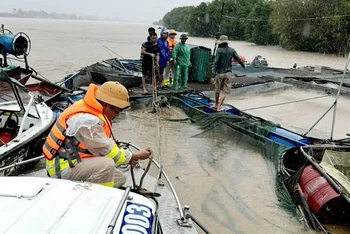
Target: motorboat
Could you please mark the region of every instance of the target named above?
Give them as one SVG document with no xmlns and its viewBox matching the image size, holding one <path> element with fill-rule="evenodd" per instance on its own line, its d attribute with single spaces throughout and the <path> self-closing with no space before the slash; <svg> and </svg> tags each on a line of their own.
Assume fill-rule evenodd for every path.
<svg viewBox="0 0 350 234">
<path fill-rule="evenodd" d="M 37 234 L 46 233 L 63 233 L 67 232 L 76 234 L 95 233 L 152 233 L 197 234 L 200 227 L 205 233 L 209 233 L 205 228 L 189 211 L 189 206 L 182 206 L 171 182 L 162 167 L 151 157 L 148 162 L 144 161 L 145 165 L 141 165 L 141 161 L 135 168 L 128 165 L 122 165 L 120 169 L 126 173 L 127 177 L 126 187 L 115 188 L 84 182 L 52 178 L 47 177 L 45 168 L 20 176 L 0 177 L 0 185 L 2 189 L 0 193 L 0 214 L 3 218 L 0 227 L 0 233 L 33 233 Z M 127 148 L 132 151 L 141 149 L 129 142 L 118 141 L 120 147 Z M 156 175 L 158 170 L 158 176 L 153 176 L 150 169 L 152 164 L 156 165 Z M 4 168 L 0 168 L 0 172 L 14 166 L 10 165 Z M 22 165 L 27 163 L 23 161 L 15 165 Z"/>
<path fill-rule="evenodd" d="M 55 116 L 52 110 L 44 102 L 37 99 L 34 96 L 26 87 L 16 80 L 8 76 L 4 70 L 0 69 L 0 165 L 2 167 L 34 157 L 41 154 L 41 150 L 44 140 L 55 120 Z M 2 172 L 2 174 L 9 175 L 20 172 L 21 167 L 16 167 Z"/>
</svg>

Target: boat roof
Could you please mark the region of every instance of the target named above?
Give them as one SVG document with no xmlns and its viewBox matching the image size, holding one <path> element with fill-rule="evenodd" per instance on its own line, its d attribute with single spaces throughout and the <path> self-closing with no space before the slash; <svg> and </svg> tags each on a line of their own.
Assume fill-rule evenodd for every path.
<svg viewBox="0 0 350 234">
<path fill-rule="evenodd" d="M 66 180 L 49 178 L 33 177 L 0 177 L 0 214 L 1 220 L 0 233 L 33 233 L 37 234 L 44 233 L 106 233 L 108 226 L 111 222 L 125 191 L 125 190 L 112 188 L 89 183 L 77 182 Z M 123 229 L 132 227 L 143 228 L 149 233 L 151 228 L 155 211 L 155 203 L 151 200 L 137 194 L 131 192 L 129 198 L 125 203 L 119 216 L 113 233 L 119 233 Z M 138 210 L 142 212 L 134 212 Z"/>
</svg>

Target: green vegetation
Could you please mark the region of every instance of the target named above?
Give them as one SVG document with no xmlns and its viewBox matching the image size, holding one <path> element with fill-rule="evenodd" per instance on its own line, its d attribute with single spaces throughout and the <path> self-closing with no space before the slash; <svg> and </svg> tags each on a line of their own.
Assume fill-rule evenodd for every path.
<svg viewBox="0 0 350 234">
<path fill-rule="evenodd" d="M 164 15 L 163 20 L 165 26 L 169 28 L 173 28 L 179 31 L 184 31 L 194 36 L 205 37 L 213 37 L 217 31 L 227 35 L 231 40 L 242 40 L 252 42 L 259 45 L 279 45 L 287 49 L 292 50 L 311 51 L 338 55 L 343 56 L 350 51 L 350 0 L 273 0 L 214 0 L 208 3 L 204 2 L 197 6 L 180 7 L 176 8 Z"/>
</svg>

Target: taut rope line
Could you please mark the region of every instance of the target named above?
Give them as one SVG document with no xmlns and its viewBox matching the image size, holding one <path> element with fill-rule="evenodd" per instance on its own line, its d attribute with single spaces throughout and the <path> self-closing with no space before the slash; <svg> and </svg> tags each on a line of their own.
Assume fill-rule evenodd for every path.
<svg viewBox="0 0 350 234">
<path fill-rule="evenodd" d="M 158 160 L 160 167 L 159 166 L 158 179 L 158 185 L 164 185 L 162 181 L 161 182 L 161 178 L 163 167 L 161 157 L 161 123 L 160 121 L 159 114 L 161 111 L 159 104 L 157 104 L 158 97 L 157 93 L 156 66 L 156 57 L 153 57 L 152 62 L 152 95 L 153 99 L 152 102 L 152 106 L 155 112 L 156 118 L 156 126 L 157 124 L 156 131 L 156 143 L 158 156 Z"/>
<path fill-rule="evenodd" d="M 262 106 L 250 108 L 242 110 L 242 111 L 246 111 L 259 109 L 271 107 L 282 105 L 290 104 L 295 103 L 311 100 L 316 99 L 327 97 L 330 95 L 321 95 L 323 96 L 312 97 L 314 98 L 309 98 L 293 101 L 292 101 L 281 103 L 274 104 Z"/>
</svg>

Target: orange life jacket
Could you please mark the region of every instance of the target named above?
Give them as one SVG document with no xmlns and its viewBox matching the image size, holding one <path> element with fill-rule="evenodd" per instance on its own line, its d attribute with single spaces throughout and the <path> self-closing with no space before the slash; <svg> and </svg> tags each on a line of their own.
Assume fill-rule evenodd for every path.
<svg viewBox="0 0 350 234">
<path fill-rule="evenodd" d="M 173 49 L 177 43 L 177 42 L 176 38 L 172 39 L 168 37 L 167 39 L 169 51 L 170 53 L 170 55 Z"/>
<path fill-rule="evenodd" d="M 60 114 L 56 122 L 53 126 L 43 146 L 43 153 L 46 159 L 52 160 L 56 157 L 59 157 L 58 150 L 62 147 L 63 143 L 67 144 L 67 138 L 65 134 L 67 127 L 66 121 L 72 116 L 81 113 L 88 113 L 99 117 L 103 121 L 103 125 L 104 131 L 107 137 L 111 137 L 110 122 L 108 119 L 104 117 L 103 112 L 103 108 L 101 104 L 95 99 L 95 93 L 98 88 L 95 84 L 91 84 L 88 89 L 86 94 L 83 99 L 75 103 Z M 94 157 L 94 155 L 88 151 L 84 143 L 80 142 L 76 146 L 77 152 L 80 158 Z M 75 154 L 71 159 L 74 159 Z"/>
</svg>

